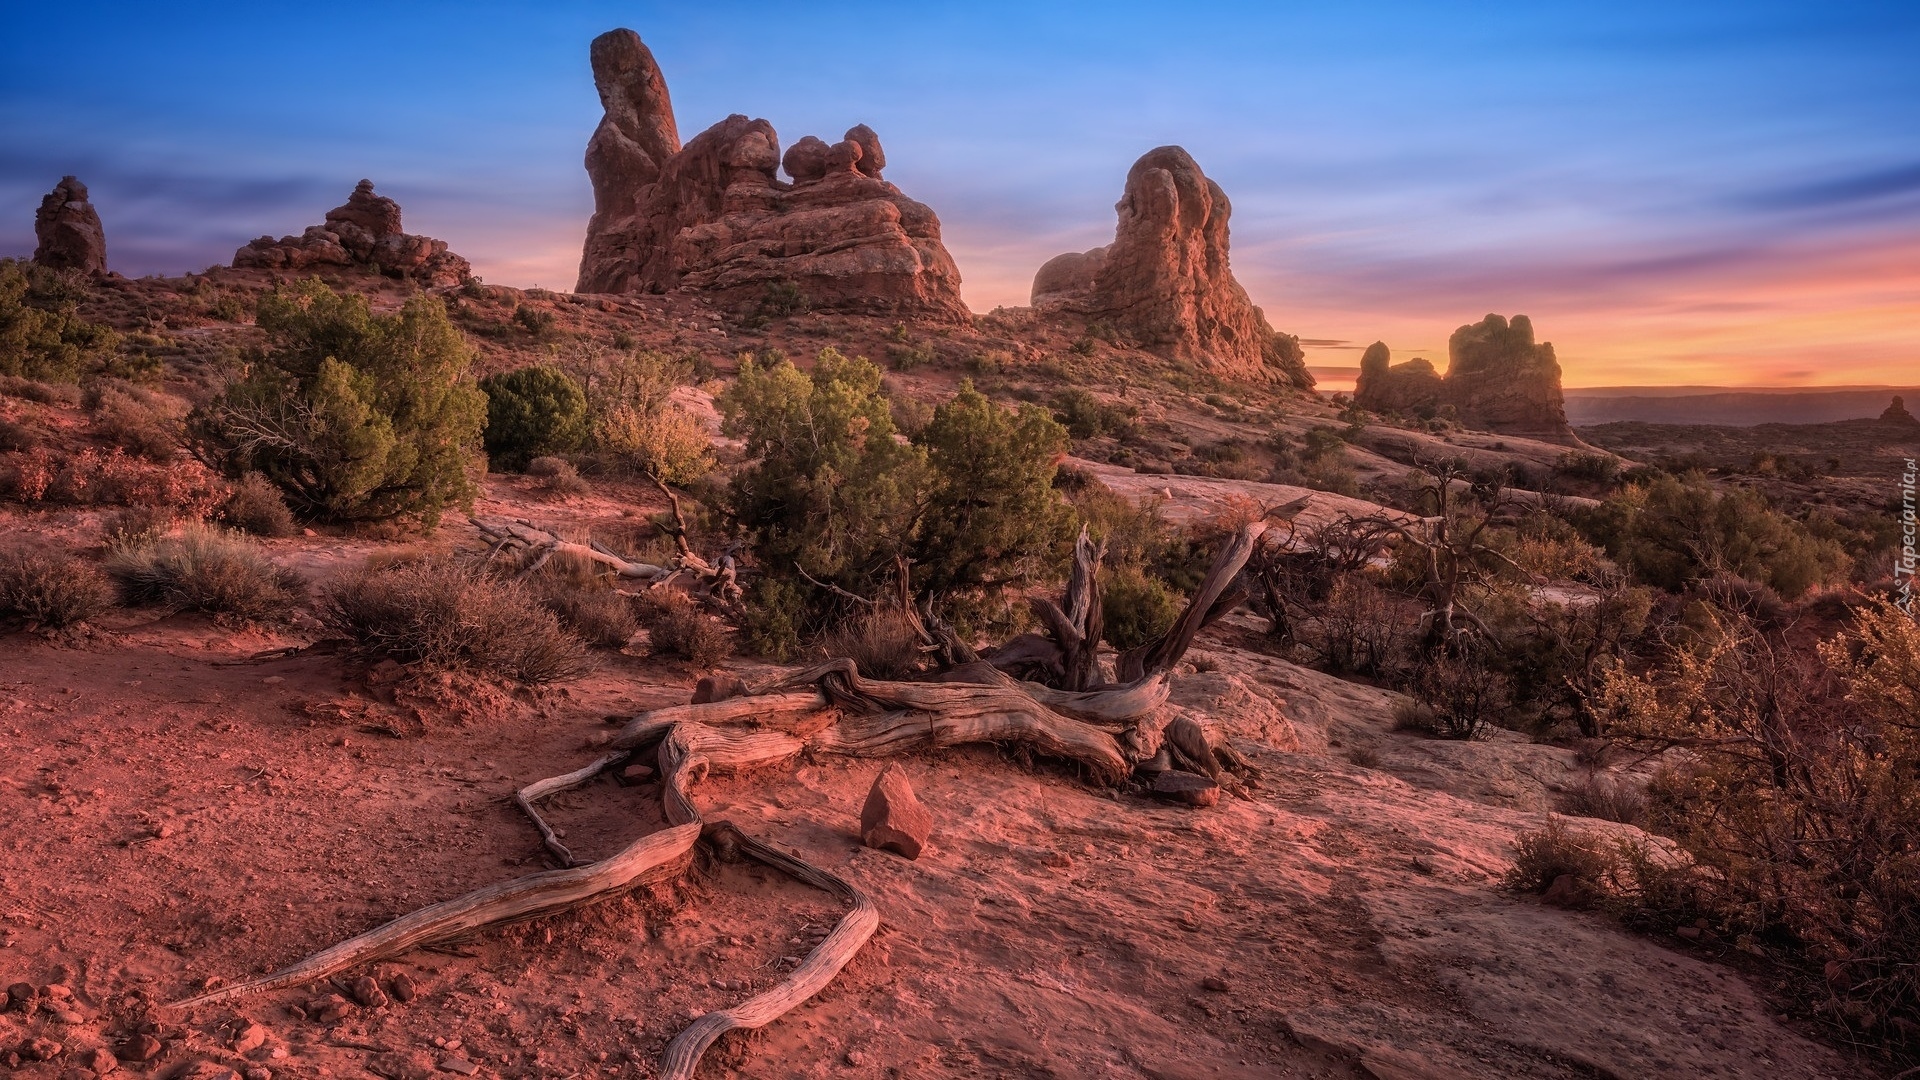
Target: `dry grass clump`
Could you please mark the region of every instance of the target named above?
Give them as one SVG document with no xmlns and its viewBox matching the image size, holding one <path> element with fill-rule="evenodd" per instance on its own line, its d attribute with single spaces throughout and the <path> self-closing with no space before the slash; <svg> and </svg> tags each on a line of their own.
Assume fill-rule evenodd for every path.
<svg viewBox="0 0 1920 1080">
<path fill-rule="evenodd" d="M 546 609 L 554 614 L 564 626 L 596 648 L 620 649 L 639 633 L 640 626 L 629 598 L 615 591 L 611 577 L 590 561 L 580 557 L 558 554 L 546 562 L 528 581 L 528 585 Z"/>
<path fill-rule="evenodd" d="M 434 668 L 464 668 L 535 685 L 577 677 L 591 667 L 585 641 L 566 629 L 525 585 L 485 575 L 470 566 L 443 556 L 346 572 L 322 588 L 318 609 L 324 622 L 370 652 Z"/>
<path fill-rule="evenodd" d="M 287 537 L 296 533 L 299 527 L 280 490 L 262 474 L 249 471 L 235 484 L 220 512 L 222 519 L 229 525 L 256 536 L 265 537 Z"/>
<path fill-rule="evenodd" d="M 106 560 L 106 571 L 120 582 L 124 597 L 129 604 L 166 606 L 185 611 L 203 611 L 231 621 L 261 621 L 280 615 L 298 599 L 303 582 L 297 574 L 277 566 L 250 541 L 236 532 L 195 524 L 177 534 L 136 536 L 116 544 Z"/>
<path fill-rule="evenodd" d="M 47 405 L 75 403 L 75 395 L 72 387 L 51 384 L 19 376 L 0 374 L 0 396 L 9 396 Z"/>
<path fill-rule="evenodd" d="M 149 392 L 109 382 L 102 382 L 88 387 L 82 401 L 91 414 L 90 428 L 95 435 L 137 457 L 164 463 L 172 460 L 182 442 L 179 424 L 157 397 Z"/>
<path fill-rule="evenodd" d="M 45 631 L 64 631 L 96 617 L 113 606 L 112 586 L 93 564 L 67 553 L 42 550 L 15 543 L 0 549 L 0 619 L 17 619 L 25 622 L 28 628 Z"/>
<path fill-rule="evenodd" d="M 821 643 L 828 657 L 852 659 L 865 677 L 886 680 L 897 680 L 917 670 L 920 658 L 921 639 L 911 620 L 905 613 L 894 607 L 883 607 L 864 611 L 844 620 L 827 632 Z"/>
<path fill-rule="evenodd" d="M 681 594 L 667 593 L 658 597 L 648 597 L 653 610 L 646 619 L 654 652 L 685 658 L 695 669 L 712 669 L 733 654 L 732 639 L 721 625 L 702 611 L 697 602 Z"/>
<path fill-rule="evenodd" d="M 1516 853 L 1514 864 L 1503 877 L 1501 886 L 1512 891 L 1536 895 L 1543 894 L 1563 877 L 1588 895 L 1599 895 L 1617 886 L 1622 860 L 1619 845 L 1594 835 L 1570 830 L 1558 817 L 1550 817 L 1543 829 L 1520 834 L 1515 841 Z"/>
<path fill-rule="evenodd" d="M 524 471 L 526 475 L 541 479 L 540 488 L 547 493 L 562 497 L 582 496 L 591 492 L 591 484 L 581 477 L 573 465 L 563 458 L 552 456 L 541 456 L 530 461 Z"/>
</svg>

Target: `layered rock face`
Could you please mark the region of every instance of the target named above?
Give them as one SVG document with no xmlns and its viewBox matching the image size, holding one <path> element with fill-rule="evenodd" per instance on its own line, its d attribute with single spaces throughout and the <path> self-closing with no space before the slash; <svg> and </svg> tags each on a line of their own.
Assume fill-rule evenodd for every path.
<svg viewBox="0 0 1920 1080">
<path fill-rule="evenodd" d="M 1229 199 L 1183 148 L 1165 145 L 1146 154 L 1132 166 L 1119 203 L 1115 241 L 1106 247 L 1058 256 L 1043 265 L 1035 277 L 1031 299 L 1035 307 L 1072 310 L 1109 322 L 1148 349 L 1170 358 L 1202 364 L 1223 377 L 1288 383 L 1305 389 L 1313 385 L 1296 339 L 1275 332 L 1235 278 L 1229 264 Z"/>
<path fill-rule="evenodd" d="M 67 176 L 44 198 L 36 214 L 35 229 L 37 244 L 33 257 L 35 263 L 49 268 L 78 270 L 96 274 L 106 272 L 106 248 L 103 228 L 97 212 L 90 204 L 86 186 L 73 176 Z"/>
<path fill-rule="evenodd" d="M 1443 378 L 1427 360 L 1419 358 L 1393 366 L 1387 346 L 1377 341 L 1364 353 L 1354 399 L 1363 408 L 1377 412 L 1395 412 L 1429 416 L 1450 404 L 1461 422 L 1472 428 L 1559 441 L 1575 441 L 1565 415 L 1560 369 L 1550 343 L 1535 343 L 1532 321 L 1520 314 L 1510 320 L 1492 313 L 1480 322 L 1459 327 L 1449 339 L 1449 369 Z"/>
<path fill-rule="evenodd" d="M 301 236 L 286 236 L 277 241 L 266 235 L 237 250 L 232 265 L 237 268 L 303 270 L 318 266 L 371 266 L 391 276 L 409 278 L 437 287 L 459 285 L 472 277 L 469 261 L 449 251 L 446 241 L 403 232 L 400 206 L 393 199 L 375 194 L 373 182 L 362 179 L 344 204 L 327 212 L 323 224 L 308 227 Z"/>
<path fill-rule="evenodd" d="M 734 114 L 680 145 L 664 78 L 649 50 L 632 31 L 621 29 L 597 37 L 589 51 L 605 116 L 589 143 L 585 163 L 596 194 L 576 291 L 618 293 L 698 290 L 747 309 L 766 299 L 773 288 L 795 289 L 816 309 L 962 320 L 969 315 L 959 296 L 959 272 L 941 242 L 939 221 L 930 208 L 907 197 L 881 176 L 887 159 L 875 132 L 857 125 L 834 144 L 807 135 L 782 152 L 777 134 L 767 121 Z"/>
</svg>

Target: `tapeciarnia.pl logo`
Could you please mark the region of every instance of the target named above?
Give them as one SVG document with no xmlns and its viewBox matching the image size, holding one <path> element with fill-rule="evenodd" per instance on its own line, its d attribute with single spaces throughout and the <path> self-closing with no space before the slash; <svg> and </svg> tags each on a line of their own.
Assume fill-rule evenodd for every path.
<svg viewBox="0 0 1920 1080">
<path fill-rule="evenodd" d="M 1901 549 L 1895 561 L 1894 574 L 1898 587 L 1896 603 L 1904 611 L 1913 614 L 1913 585 L 1916 568 L 1916 474 L 1920 472 L 1915 459 L 1907 459 L 1901 479 L 1902 507 L 1900 517 L 1902 540 Z"/>
</svg>

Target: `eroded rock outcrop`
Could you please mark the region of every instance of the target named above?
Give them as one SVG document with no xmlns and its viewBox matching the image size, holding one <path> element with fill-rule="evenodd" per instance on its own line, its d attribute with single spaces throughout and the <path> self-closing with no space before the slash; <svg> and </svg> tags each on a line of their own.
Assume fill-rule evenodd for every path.
<svg viewBox="0 0 1920 1080">
<path fill-rule="evenodd" d="M 1043 265 L 1035 277 L 1031 300 L 1036 307 L 1077 311 L 1108 322 L 1147 349 L 1173 359 L 1200 363 L 1223 377 L 1284 382 L 1304 389 L 1313 385 L 1296 338 L 1276 333 L 1233 275 L 1229 263 L 1230 201 L 1218 184 L 1206 177 L 1192 157 L 1179 146 L 1162 146 L 1143 155 L 1132 167 L 1119 203 L 1115 241 L 1106 247 L 1058 256 Z"/>
<path fill-rule="evenodd" d="M 35 229 L 37 244 L 33 257 L 35 263 L 49 268 L 78 270 L 97 274 L 106 272 L 106 249 L 103 226 L 97 213 L 90 203 L 86 186 L 73 176 L 66 176 L 43 200 L 36 214 Z"/>
<path fill-rule="evenodd" d="M 393 199 L 375 194 L 372 181 L 362 179 L 344 204 L 327 212 L 323 224 L 308 227 L 301 236 L 260 237 L 237 251 L 232 265 L 237 268 L 303 270 L 320 266 L 373 267 L 391 276 L 410 278 L 437 288 L 461 284 L 472 276 L 469 261 L 450 251 L 445 241 L 403 232 L 401 209 Z"/>
<path fill-rule="evenodd" d="M 663 75 L 636 33 L 621 28 L 596 38 L 589 52 L 605 115 L 589 144 L 585 163 L 596 194 L 576 291 L 614 293 L 698 290 L 745 310 L 766 301 L 773 290 L 796 293 L 815 309 L 965 319 L 957 268 L 941 242 L 939 221 L 931 209 L 907 197 L 881 175 L 887 160 L 876 133 L 859 124 L 834 143 L 807 135 L 783 152 L 770 123 L 735 113 L 681 146 Z"/>
<path fill-rule="evenodd" d="M 1385 343 L 1376 342 L 1364 353 L 1355 393 L 1356 403 L 1369 411 L 1430 417 L 1450 406 L 1459 422 L 1471 428 L 1565 442 L 1576 441 L 1565 415 L 1560 370 L 1551 343 L 1536 343 L 1532 321 L 1522 314 L 1511 319 L 1491 313 L 1479 322 L 1458 327 L 1449 340 L 1449 367 L 1442 377 L 1430 362 L 1420 357 L 1395 366 Z"/>
<path fill-rule="evenodd" d="M 1912 412 L 1908 410 L 1902 397 L 1897 395 L 1892 397 L 1891 402 L 1878 418 L 1881 422 L 1908 425 L 1920 425 L 1920 418 L 1916 418 Z"/>
</svg>

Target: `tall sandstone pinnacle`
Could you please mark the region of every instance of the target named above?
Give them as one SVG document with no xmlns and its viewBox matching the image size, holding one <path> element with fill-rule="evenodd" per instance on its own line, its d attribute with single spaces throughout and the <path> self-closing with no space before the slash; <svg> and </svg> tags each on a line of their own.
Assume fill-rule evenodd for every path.
<svg viewBox="0 0 1920 1080">
<path fill-rule="evenodd" d="M 959 272 L 942 243 L 935 213 L 881 177 L 887 159 L 876 134 L 865 125 L 855 126 L 835 144 L 807 135 L 782 152 L 777 134 L 769 122 L 735 113 L 681 145 L 664 77 L 649 50 L 632 30 L 616 29 L 593 40 L 589 56 L 605 114 L 589 143 L 584 161 L 596 196 L 575 291 L 586 293 L 702 291 L 744 311 L 792 289 L 814 309 L 959 320 L 970 317 L 959 293 Z"/>
<path fill-rule="evenodd" d="M 1043 265 L 1035 276 L 1031 299 L 1035 307 L 1077 311 L 1109 322 L 1145 347 L 1171 359 L 1200 363 L 1222 377 L 1285 383 L 1305 389 L 1313 385 L 1296 338 L 1276 333 L 1233 275 L 1229 262 L 1229 198 L 1182 147 L 1165 145 L 1148 152 L 1131 167 L 1120 202 L 1114 243 L 1101 248 L 1058 256 Z"/>
<path fill-rule="evenodd" d="M 1569 443 L 1579 443 L 1566 419 L 1560 369 L 1551 343 L 1537 343 L 1530 318 L 1519 314 L 1510 319 L 1491 313 L 1479 322 L 1460 326 L 1449 339 L 1449 368 L 1443 377 L 1422 357 L 1395 366 L 1385 343 L 1376 342 L 1364 352 L 1354 401 L 1366 410 L 1431 416 L 1442 407 L 1451 406 L 1462 424 L 1478 429 Z"/>
<path fill-rule="evenodd" d="M 35 229 L 37 244 L 32 261 L 48 268 L 78 270 L 93 274 L 106 273 L 106 249 L 103 226 L 97 213 L 90 203 L 86 186 L 73 176 L 65 176 L 43 200 L 36 214 Z"/>
</svg>

